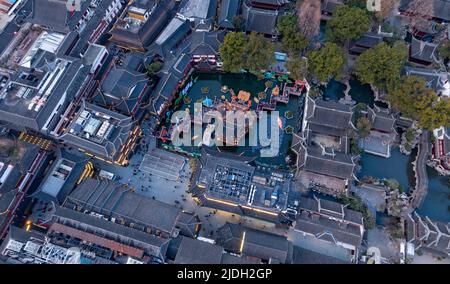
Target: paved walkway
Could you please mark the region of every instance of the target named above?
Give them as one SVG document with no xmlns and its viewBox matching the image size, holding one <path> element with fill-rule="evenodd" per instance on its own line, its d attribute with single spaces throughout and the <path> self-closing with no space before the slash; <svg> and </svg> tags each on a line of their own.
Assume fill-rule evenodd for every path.
<svg viewBox="0 0 450 284">
<path fill-rule="evenodd" d="M 424 131 L 419 140 L 418 150 L 418 154 L 415 166 L 414 168 L 416 176 L 416 186 L 414 191 L 412 195 L 411 205 L 413 209 L 419 208 L 423 202 L 427 194 L 428 188 L 428 176 L 426 167 L 427 167 L 426 163 L 428 158 L 429 152 L 429 140 L 430 134 L 428 131 Z"/>
</svg>

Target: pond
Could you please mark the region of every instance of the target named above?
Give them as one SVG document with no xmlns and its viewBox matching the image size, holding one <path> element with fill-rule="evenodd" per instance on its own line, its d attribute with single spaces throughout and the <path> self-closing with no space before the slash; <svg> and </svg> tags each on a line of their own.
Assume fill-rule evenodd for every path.
<svg viewBox="0 0 450 284">
<path fill-rule="evenodd" d="M 358 80 L 354 78 L 353 78 L 349 81 L 351 88 L 349 93 L 353 100 L 354 100 L 358 103 L 364 103 L 372 108 L 374 107 L 374 94 L 369 84 L 363 84 Z"/>
<path fill-rule="evenodd" d="M 351 78 L 349 82 L 351 87 L 349 94 L 352 98 L 352 99 L 358 103 L 364 103 L 372 108 L 374 105 L 374 100 L 375 102 L 374 94 L 369 84 L 363 84 L 355 78 Z M 325 100 L 329 100 L 338 101 L 345 96 L 346 85 L 333 79 L 332 78 L 326 87 L 321 87 L 323 97 Z"/>
<path fill-rule="evenodd" d="M 190 109 L 192 114 L 194 102 L 199 102 L 208 99 L 214 100 L 215 99 L 222 100 L 223 95 L 227 101 L 231 101 L 231 97 L 230 92 L 224 93 L 221 90 L 222 86 L 226 86 L 230 89 L 233 89 L 236 94 L 241 90 L 251 93 L 250 99 L 252 103 L 251 109 L 256 109 L 257 104 L 254 98 L 258 97 L 258 94 L 266 90 L 265 82 L 269 81 L 273 81 L 273 87 L 282 85 L 278 80 L 268 79 L 258 80 L 253 74 L 211 73 L 198 73 L 193 75 L 194 83 L 186 95 L 191 100 L 188 104 L 184 99 L 181 104 L 170 111 Z M 285 158 L 289 151 L 292 139 L 292 134 L 287 134 L 284 130 L 286 126 L 292 126 L 297 132 L 301 125 L 301 119 L 303 108 L 304 97 L 291 96 L 288 104 L 278 103 L 276 109 L 279 113 L 282 129 L 279 129 L 280 137 L 280 149 L 279 154 L 275 157 L 271 157 L 263 158 L 259 156 L 260 147 L 241 146 L 237 147 L 222 147 L 218 148 L 214 146 L 208 148 L 217 150 L 230 152 L 241 155 L 254 157 L 258 156 L 256 161 L 264 165 L 268 165 L 276 167 L 285 167 L 286 163 Z M 182 150 L 191 153 L 200 153 L 200 147 L 181 147 Z M 266 98 L 259 101 L 264 102 L 269 100 L 272 88 L 269 88 L 266 93 Z M 293 117 L 285 118 L 285 115 L 288 110 Z M 248 142 L 248 136 L 245 141 Z"/>
<path fill-rule="evenodd" d="M 449 181 L 450 177 L 441 176 L 432 168 L 428 167 L 427 170 L 429 178 L 429 182 L 428 191 L 427 195 L 421 207 L 416 211 L 421 215 L 427 216 L 436 221 L 450 222 L 450 213 L 449 209 L 450 203 L 450 185 Z"/>
<path fill-rule="evenodd" d="M 379 178 L 393 178 L 397 180 L 403 188 L 407 189 L 411 186 L 414 186 L 415 181 L 412 163 L 418 150 L 414 150 L 411 156 L 404 155 L 396 148 L 392 150 L 392 156 L 388 159 L 369 154 L 363 154 L 361 159 L 362 169 L 358 174 L 359 179 L 365 176 L 373 176 Z M 450 188 L 449 177 L 441 176 L 434 169 L 427 167 L 429 181 L 428 192 L 422 206 L 416 210 L 421 215 L 428 216 L 434 220 L 446 222 L 450 222 Z"/>
<path fill-rule="evenodd" d="M 321 85 L 320 90 L 321 88 L 323 98 L 326 100 L 338 101 L 345 96 L 346 85 L 333 79 L 328 82 L 328 83 L 326 87 Z"/>
<path fill-rule="evenodd" d="M 358 179 L 368 176 L 379 178 L 396 179 L 404 190 L 408 192 L 409 188 L 414 185 L 414 179 L 412 163 L 414 160 L 417 151 L 414 151 L 412 155 L 408 156 L 405 155 L 400 152 L 398 147 L 391 149 L 391 157 L 389 158 L 380 157 L 375 155 L 364 153 L 361 158 L 361 162 L 362 170 L 357 174 Z"/>
</svg>

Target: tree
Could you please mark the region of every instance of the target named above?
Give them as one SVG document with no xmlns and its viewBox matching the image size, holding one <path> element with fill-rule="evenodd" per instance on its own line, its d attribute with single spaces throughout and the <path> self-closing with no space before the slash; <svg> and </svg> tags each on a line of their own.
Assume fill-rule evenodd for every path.
<svg viewBox="0 0 450 284">
<path fill-rule="evenodd" d="M 308 46 L 309 42 L 305 35 L 299 31 L 298 26 L 298 16 L 290 14 L 286 15 L 280 17 L 277 24 L 277 28 L 280 34 L 281 38 L 282 46 L 283 50 L 291 55 L 296 55 L 304 51 L 304 49 Z"/>
<path fill-rule="evenodd" d="M 408 76 L 406 77 L 402 77 L 399 84 L 394 87 L 390 88 L 388 95 L 388 99 L 392 107 L 402 113 L 402 115 L 417 120 L 419 119 L 419 111 L 427 106 L 431 106 L 435 101 L 437 96 L 431 89 L 426 88 L 426 84 L 424 80 L 420 77 L 414 76 Z"/>
<path fill-rule="evenodd" d="M 162 68 L 163 67 L 163 63 L 159 61 L 156 61 L 146 66 L 146 70 L 147 74 L 150 78 L 155 76 Z"/>
<path fill-rule="evenodd" d="M 349 209 L 362 213 L 363 217 L 364 226 L 368 229 L 372 229 L 374 227 L 375 223 L 374 216 L 372 216 L 371 212 L 359 197 L 349 196 L 342 194 L 337 198 L 339 203 L 346 205 L 348 209 Z"/>
<path fill-rule="evenodd" d="M 355 65 L 355 73 L 362 83 L 371 84 L 379 89 L 386 90 L 389 84 L 393 84 L 400 79 L 400 75 L 401 69 L 407 58 L 407 50 L 405 44 L 395 44 L 392 48 L 385 43 L 382 43 L 366 51 L 357 58 Z"/>
<path fill-rule="evenodd" d="M 366 10 L 357 7 L 353 7 L 345 5 L 341 5 L 334 12 L 332 17 L 327 24 L 326 33 L 328 40 L 341 44 L 346 43 L 351 40 L 359 39 L 363 33 L 369 29 L 370 23 L 368 15 Z"/>
<path fill-rule="evenodd" d="M 450 60 L 450 40 L 446 40 L 439 46 L 438 51 L 439 57 L 444 60 Z"/>
<path fill-rule="evenodd" d="M 309 43 L 308 39 L 301 33 L 297 31 L 295 31 L 288 35 L 282 37 L 282 46 L 283 50 L 291 55 L 297 55 L 304 51 L 308 45 Z"/>
<path fill-rule="evenodd" d="M 321 82 L 326 82 L 333 77 L 340 78 L 342 74 L 342 70 L 345 64 L 346 60 L 344 53 L 341 47 L 333 43 L 326 43 L 323 48 L 310 52 L 308 56 L 309 60 L 309 72 L 314 76 Z"/>
<path fill-rule="evenodd" d="M 287 14 L 289 15 L 284 15 L 279 17 L 277 24 L 277 29 L 278 31 L 281 35 L 283 37 L 292 33 L 297 31 L 297 26 L 298 20 L 297 16 L 296 16 L 292 14 Z"/>
<path fill-rule="evenodd" d="M 221 45 L 219 49 L 220 49 L 221 58 L 223 63 L 223 70 L 230 72 L 239 72 L 244 66 L 244 58 L 243 58 L 246 47 L 246 41 L 243 33 L 231 32 L 225 35 L 224 41 Z"/>
<path fill-rule="evenodd" d="M 371 122 L 367 117 L 363 116 L 358 119 L 356 127 L 358 129 L 358 133 L 361 138 L 365 138 L 369 136 L 371 128 L 372 127 Z"/>
<path fill-rule="evenodd" d="M 267 70 L 274 61 L 274 48 L 273 43 L 266 39 L 263 35 L 253 32 L 248 36 L 247 43 L 244 48 L 245 66 L 250 72 L 255 74 L 259 74 L 261 70 Z"/>
<path fill-rule="evenodd" d="M 354 7 L 362 9 L 366 9 L 367 5 L 367 0 L 347 0 L 345 3 L 346 5 L 350 7 Z"/>
<path fill-rule="evenodd" d="M 238 15 L 233 18 L 233 24 L 236 30 L 236 31 L 241 32 L 245 31 L 245 19 L 242 15 Z"/>
<path fill-rule="evenodd" d="M 298 56 L 294 56 L 289 58 L 289 59 L 286 63 L 286 67 L 287 69 L 290 73 L 290 77 L 297 80 L 298 79 L 302 79 L 306 77 L 307 75 L 307 63 L 304 58 L 302 58 Z"/>
<path fill-rule="evenodd" d="M 393 107 L 402 113 L 405 117 L 409 117 L 419 122 L 419 127 L 430 130 L 431 131 L 445 125 L 450 125 L 450 100 L 447 98 L 439 98 L 435 91 L 426 87 L 425 80 L 419 77 L 413 76 L 409 76 L 401 79 L 399 84 L 389 90 L 388 99 Z"/>
<path fill-rule="evenodd" d="M 308 38 L 312 38 L 320 33 L 321 3 L 317 0 L 308 0 L 304 1 L 297 1 L 297 11 L 299 20 L 298 23 L 299 31 L 303 34 Z"/>
<path fill-rule="evenodd" d="M 450 99 L 446 97 L 441 98 L 430 107 L 425 108 L 420 114 L 419 123 L 419 127 L 426 129 L 431 131 L 442 126 L 446 126 L 450 125 Z"/>
</svg>

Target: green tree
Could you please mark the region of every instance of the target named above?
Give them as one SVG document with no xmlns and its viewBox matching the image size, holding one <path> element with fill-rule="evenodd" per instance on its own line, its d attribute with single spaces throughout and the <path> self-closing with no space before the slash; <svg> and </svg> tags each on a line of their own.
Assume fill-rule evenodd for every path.
<svg viewBox="0 0 450 284">
<path fill-rule="evenodd" d="M 375 223 L 375 219 L 372 215 L 370 211 L 359 197 L 349 196 L 351 195 L 347 196 L 343 194 L 338 197 L 338 202 L 341 202 L 339 203 L 349 206 L 346 208 L 362 213 L 364 225 L 366 229 L 371 229 L 374 227 Z"/>
<path fill-rule="evenodd" d="M 367 5 L 367 0 L 347 0 L 345 3 L 346 5 L 350 7 L 354 7 L 362 9 L 366 9 Z"/>
<path fill-rule="evenodd" d="M 153 77 L 162 69 L 163 65 L 163 63 L 159 61 L 156 61 L 146 66 L 146 70 L 147 74 L 149 77 Z"/>
<path fill-rule="evenodd" d="M 288 14 L 290 15 L 284 15 L 279 17 L 277 24 L 277 29 L 281 36 L 283 37 L 297 31 L 298 20 L 297 16 L 293 14 Z"/>
<path fill-rule="evenodd" d="M 309 62 L 308 68 L 310 73 L 321 82 L 328 82 L 328 80 L 334 77 L 339 78 L 342 76 L 342 71 L 345 64 L 346 60 L 344 53 L 341 47 L 333 43 L 326 43 L 323 48 L 318 50 L 312 51 L 308 54 Z"/>
<path fill-rule="evenodd" d="M 333 14 L 332 18 L 328 21 L 326 31 L 326 35 L 328 40 L 341 44 L 346 43 L 351 40 L 359 39 L 363 33 L 368 31 L 370 24 L 369 18 L 366 10 L 357 7 L 353 7 L 346 5 L 342 5 L 337 8 Z"/>
<path fill-rule="evenodd" d="M 367 117 L 363 116 L 358 119 L 356 127 L 358 129 L 358 133 L 361 138 L 365 138 L 369 136 L 370 132 L 372 126 L 370 121 Z"/>
<path fill-rule="evenodd" d="M 296 80 L 305 78 L 307 75 L 307 63 L 304 58 L 297 56 L 291 56 L 287 62 L 286 63 L 286 67 L 287 69 L 290 73 L 290 77 Z"/>
<path fill-rule="evenodd" d="M 267 70 L 271 64 L 275 61 L 274 54 L 274 47 L 273 43 L 266 39 L 263 35 L 253 32 L 252 32 L 248 37 L 244 50 L 245 63 L 245 67 L 252 73 L 256 74 L 260 74 L 260 70 Z"/>
<path fill-rule="evenodd" d="M 438 53 L 440 58 L 444 60 L 449 60 L 450 58 L 450 40 L 446 40 L 442 43 L 441 43 L 438 49 Z"/>
<path fill-rule="evenodd" d="M 406 76 L 401 79 L 399 83 L 395 87 L 391 87 L 388 93 L 388 99 L 392 107 L 397 110 L 401 112 L 403 116 L 405 116 L 417 120 L 419 119 L 419 111 L 431 106 L 435 102 L 437 98 L 436 94 L 432 90 L 427 88 L 425 81 L 423 78 L 415 76 Z"/>
<path fill-rule="evenodd" d="M 287 36 L 283 36 L 281 41 L 283 50 L 291 55 L 297 55 L 304 51 L 308 45 L 309 43 L 308 39 L 300 32 L 296 31 L 291 33 L 291 34 Z"/>
<path fill-rule="evenodd" d="M 225 35 L 224 41 L 219 48 L 220 50 L 221 59 L 223 63 L 223 70 L 230 72 L 239 72 L 244 66 L 244 57 L 243 57 L 246 47 L 246 41 L 243 33 L 235 32 L 231 32 Z"/>
<path fill-rule="evenodd" d="M 389 84 L 394 83 L 399 80 L 401 69 L 407 58 L 407 50 L 405 44 L 397 44 L 392 47 L 388 46 L 386 43 L 382 43 L 366 51 L 357 58 L 355 65 L 355 73 L 359 79 L 364 83 L 371 84 L 382 90 L 386 90 Z"/>
<path fill-rule="evenodd" d="M 445 97 L 440 99 L 431 106 L 424 109 L 420 112 L 419 127 L 426 129 L 431 131 L 442 126 L 446 126 L 450 125 L 450 99 Z"/>
<path fill-rule="evenodd" d="M 402 113 L 404 116 L 409 117 L 419 122 L 419 127 L 425 129 L 432 130 L 445 125 L 450 125 L 450 100 L 447 98 L 439 98 L 435 91 L 426 87 L 425 80 L 419 77 L 413 76 L 408 76 L 401 79 L 399 84 L 394 87 L 391 87 L 388 93 L 388 99 L 393 107 Z"/>
<path fill-rule="evenodd" d="M 238 15 L 233 18 L 233 24 L 236 30 L 236 31 L 241 32 L 245 31 L 245 22 L 246 22 L 243 16 L 242 15 Z"/>
</svg>

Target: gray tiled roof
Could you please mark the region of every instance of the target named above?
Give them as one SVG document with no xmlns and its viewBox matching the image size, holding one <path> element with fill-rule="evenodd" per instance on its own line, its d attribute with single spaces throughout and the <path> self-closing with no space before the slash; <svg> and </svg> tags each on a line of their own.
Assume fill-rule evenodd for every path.
<svg viewBox="0 0 450 284">
<path fill-rule="evenodd" d="M 388 110 L 383 110 L 377 107 L 373 108 L 375 109 L 369 108 L 368 114 L 369 112 L 369 118 L 371 119 L 372 123 L 372 129 L 379 130 L 383 131 L 388 133 L 395 132 L 394 126 L 395 124 L 395 119 L 392 114 L 390 114 Z"/>
<path fill-rule="evenodd" d="M 121 68 L 114 67 L 109 73 L 102 84 L 102 90 L 115 98 L 120 99 L 129 98 L 133 94 L 132 90 L 137 84 L 141 82 L 145 83 L 149 81 L 146 75 L 135 71 Z"/>
<path fill-rule="evenodd" d="M 33 1 L 33 12 L 30 22 L 37 24 L 58 32 L 65 33 L 74 30 L 75 26 L 82 17 L 84 12 L 89 6 L 89 1 L 82 1 L 81 6 L 81 10 L 70 13 L 67 9 L 66 5 L 66 1 L 60 0 L 30 0 Z"/>
<path fill-rule="evenodd" d="M 134 193 L 120 185 L 114 182 L 106 180 L 102 180 L 88 179 L 81 183 L 68 197 L 65 203 L 67 207 L 71 204 L 77 204 L 88 210 L 111 217 L 122 218 L 134 223 L 152 227 L 166 232 L 171 234 L 175 227 L 180 211 L 178 208 Z"/>
<path fill-rule="evenodd" d="M 246 31 L 252 31 L 262 33 L 270 35 L 276 35 L 276 24 L 278 15 L 278 11 L 267 10 L 258 8 L 250 7 L 244 2 L 243 9 L 243 14 L 246 20 Z"/>
<path fill-rule="evenodd" d="M 351 120 L 352 114 L 351 107 L 337 102 L 328 101 L 324 101 L 319 99 L 315 101 L 313 105 L 310 101 L 310 105 L 308 107 L 307 121 L 322 126 L 327 126 L 340 129 L 345 129 L 349 128 Z M 311 111 L 310 106 L 313 106 Z"/>
<path fill-rule="evenodd" d="M 322 254 L 303 248 L 295 246 L 294 248 L 293 259 L 293 263 L 296 264 L 348 264 L 348 262 Z"/>
<path fill-rule="evenodd" d="M 442 90 L 444 82 L 450 78 L 449 74 L 444 72 L 440 72 L 436 70 L 430 69 L 421 68 L 405 67 L 403 70 L 404 73 L 409 76 L 416 76 L 420 77 L 424 79 L 427 85 L 427 87 L 431 88 L 438 92 Z"/>
<path fill-rule="evenodd" d="M 425 63 L 431 63 L 435 61 L 435 56 L 434 54 L 437 48 L 436 44 L 429 43 L 422 41 L 418 40 L 413 37 L 410 48 L 410 58 L 413 60 L 417 60 L 422 61 Z"/>
<path fill-rule="evenodd" d="M 342 204 L 332 201 L 324 199 L 318 198 L 315 195 L 314 198 L 310 198 L 302 197 L 299 203 L 299 209 L 319 213 L 325 215 L 335 218 L 338 218 L 344 221 L 352 222 L 358 224 L 363 225 L 363 217 L 361 213 L 356 211 L 351 210 L 347 208 Z"/>
<path fill-rule="evenodd" d="M 228 28 L 233 29 L 234 27 L 233 20 L 235 16 L 237 16 L 240 7 L 239 6 L 240 0 L 222 0 L 220 13 L 218 21 L 219 26 L 223 28 Z"/>
<path fill-rule="evenodd" d="M 415 245 L 416 250 L 421 249 L 425 249 L 435 253 L 450 256 L 450 223 L 438 222 L 432 220 L 428 217 L 424 217 L 417 214 L 415 211 L 412 215 L 409 215 L 406 221 L 407 240 Z"/>
<path fill-rule="evenodd" d="M 307 155 L 305 164 L 304 169 L 315 173 L 345 179 L 351 179 L 353 175 L 355 164 L 353 161 L 351 156 L 341 153 L 337 152 L 333 154 L 327 154 L 323 155 L 322 150 L 318 147 L 312 146 L 308 146 L 307 151 Z"/>
<path fill-rule="evenodd" d="M 112 36 L 111 40 L 123 46 L 144 50 L 153 42 L 172 18 L 173 14 L 177 5 L 177 1 L 165 0 L 157 4 L 156 8 L 155 8 L 147 21 L 141 26 L 137 32 L 127 30 L 116 25 L 110 32 Z M 122 21 L 121 18 L 118 22 Z M 150 7 L 153 6 L 153 2 Z"/>
<path fill-rule="evenodd" d="M 301 211 L 296 220 L 295 229 L 300 232 L 303 232 L 314 235 L 316 238 L 328 241 L 342 243 L 352 245 L 357 248 L 361 245 L 362 239 L 362 233 L 359 227 L 345 222 L 342 222 L 312 213 L 305 211 Z"/>
<path fill-rule="evenodd" d="M 220 264 L 222 261 L 223 248 L 217 245 L 185 237 L 183 237 L 176 256 L 175 261 L 176 264 Z"/>
<path fill-rule="evenodd" d="M 279 260 L 280 262 L 285 263 L 288 256 L 288 250 L 289 244 L 287 238 L 285 237 L 273 234 L 263 231 L 253 229 L 236 224 L 231 223 L 227 223 L 218 230 L 217 242 L 227 250 L 234 253 L 240 253 L 241 240 L 244 238 L 242 250 L 243 255 L 251 257 L 256 257 L 267 260 L 274 258 Z M 244 231 L 245 233 L 245 239 L 244 236 Z"/>
<path fill-rule="evenodd" d="M 159 249 L 165 249 L 169 241 L 166 239 L 160 238 L 150 234 L 136 230 L 126 226 L 117 224 L 110 221 L 88 215 L 77 211 L 62 207 L 58 207 L 53 217 L 74 221 L 80 224 L 80 226 L 86 225 L 94 227 L 104 231 L 111 232 L 120 236 L 133 239 L 155 247 Z"/>
</svg>

